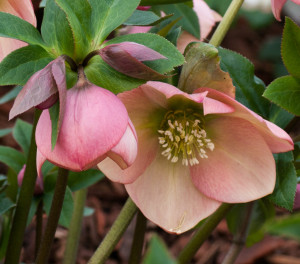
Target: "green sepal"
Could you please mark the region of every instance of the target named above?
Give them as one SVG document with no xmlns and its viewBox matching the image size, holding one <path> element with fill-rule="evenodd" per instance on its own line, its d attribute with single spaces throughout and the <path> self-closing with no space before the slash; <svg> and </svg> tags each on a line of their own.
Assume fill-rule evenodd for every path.
<svg viewBox="0 0 300 264">
<path fill-rule="evenodd" d="M 285 76 L 277 79 L 272 82 L 267 88 L 263 95 L 265 97 L 274 103 L 285 109 L 290 112 L 296 115 L 300 115 L 300 78 L 295 78 L 292 76 Z"/>
<path fill-rule="evenodd" d="M 282 42 L 281 52 L 283 61 L 288 71 L 291 75 L 295 77 L 300 78 L 300 27 L 290 19 L 291 18 L 286 17 L 284 29 L 283 33 Z"/>
<path fill-rule="evenodd" d="M 293 154 L 291 151 L 289 152 L 277 154 L 273 154 L 276 162 L 276 183 L 275 188 L 272 194 L 268 196 L 268 199 L 276 205 L 291 211 L 293 210 L 293 207 L 296 189 L 297 181 L 297 177 L 295 168 L 293 163 L 294 159 Z"/>
<path fill-rule="evenodd" d="M 39 46 L 33 45 L 28 45 L 30 46 L 23 47 L 14 51 L 4 58 L 0 65 L 0 85 L 25 85 L 29 78 L 36 72 L 40 70 L 50 63 L 54 59 L 50 55 L 46 50 Z"/>
</svg>

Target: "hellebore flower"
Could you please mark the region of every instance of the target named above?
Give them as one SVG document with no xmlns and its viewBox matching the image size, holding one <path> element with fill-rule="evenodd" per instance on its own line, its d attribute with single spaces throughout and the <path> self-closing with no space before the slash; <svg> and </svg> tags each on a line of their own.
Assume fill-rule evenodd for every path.
<svg viewBox="0 0 300 264">
<path fill-rule="evenodd" d="M 200 39 L 198 39 L 194 36 L 188 32 L 184 31 L 182 33 L 179 37 L 177 43 L 177 47 L 179 51 L 183 53 L 186 46 L 191 42 L 196 41 L 200 41 L 206 38 L 215 24 L 217 22 L 221 20 L 222 18 L 220 15 L 213 10 L 209 8 L 205 1 L 201 0 L 194 0 L 193 2 L 194 6 L 193 8 L 198 17 L 199 21 L 200 29 Z M 129 29 L 128 34 L 140 33 L 144 33 L 148 32 L 151 28 L 150 26 L 134 26 Z"/>
<path fill-rule="evenodd" d="M 35 26 L 36 26 L 36 18 L 34 13 L 33 6 L 31 0 L 1 0 L 0 3 L 0 11 L 3 12 L 9 13 L 13 15 L 17 16 L 25 20 Z M 23 42 L 18 40 L 8 38 L 0 37 L 0 63 L 4 57 L 13 51 L 26 45 L 27 44 Z"/>
<path fill-rule="evenodd" d="M 79 171 L 88 169 L 94 166 L 106 157 L 110 157 L 123 169 L 132 164 L 136 156 L 137 150 L 137 141 L 134 128 L 129 118 L 125 107 L 118 97 L 109 91 L 88 82 L 79 80 L 77 84 L 66 92 L 65 104 L 63 116 L 57 140 L 54 149 L 52 149 L 51 142 L 51 136 L 52 132 L 50 115 L 48 109 L 43 111 L 37 125 L 36 132 L 36 139 L 37 147 L 40 152 L 45 158 L 55 165 L 75 171 Z M 39 161 L 38 168 L 43 163 Z"/>
<path fill-rule="evenodd" d="M 131 91 L 122 93 L 118 95 L 126 107 L 130 117 L 136 129 L 139 142 L 137 158 L 131 167 L 121 171 L 108 157 L 97 166 L 109 179 L 125 184 L 126 189 L 130 196 L 146 217 L 169 232 L 174 233 L 181 233 L 194 227 L 198 222 L 211 214 L 223 203 L 243 203 L 258 199 L 271 193 L 275 187 L 276 173 L 275 163 L 272 153 L 289 151 L 293 149 L 293 142 L 287 133 L 275 125 L 265 120 L 227 95 L 212 89 L 206 88 L 197 89 L 194 94 L 187 94 L 173 86 L 165 83 L 151 81 Z"/>
<path fill-rule="evenodd" d="M 284 5 L 287 1 L 288 0 L 271 0 L 272 8 L 273 13 L 275 18 L 279 21 L 281 21 L 281 18 L 280 17 L 281 11 Z M 292 0 L 294 3 L 300 5 L 300 0 Z"/>
</svg>

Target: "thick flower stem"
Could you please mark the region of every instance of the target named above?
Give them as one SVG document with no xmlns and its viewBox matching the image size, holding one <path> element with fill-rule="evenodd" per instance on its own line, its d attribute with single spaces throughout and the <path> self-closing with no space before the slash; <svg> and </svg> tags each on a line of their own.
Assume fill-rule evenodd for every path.
<svg viewBox="0 0 300 264">
<path fill-rule="evenodd" d="M 143 248 L 145 231 L 146 231 L 147 220 L 143 214 L 139 211 L 138 211 L 133 241 L 131 248 L 131 251 L 129 260 L 129 264 L 139 264 L 140 262 L 141 257 Z"/>
<path fill-rule="evenodd" d="M 214 229 L 224 217 L 229 210 L 233 205 L 229 204 L 222 204 L 216 212 L 205 220 L 205 221 L 196 232 L 189 242 L 185 247 L 180 253 L 177 260 L 179 264 L 184 264 L 189 262 L 193 257 L 199 248 L 203 243 L 209 236 Z"/>
<path fill-rule="evenodd" d="M 86 200 L 87 194 L 87 188 L 85 188 L 75 192 L 74 199 L 74 207 L 71 222 L 69 229 L 64 260 L 63 264 L 74 264 L 76 261 L 77 252 L 79 241 L 83 216 L 84 208 Z"/>
<path fill-rule="evenodd" d="M 228 31 L 236 15 L 244 1 L 245 0 L 232 0 L 232 1 L 223 18 L 213 35 L 209 43 L 217 47 L 218 46 L 220 45 Z"/>
<path fill-rule="evenodd" d="M 234 236 L 233 243 L 222 263 L 223 264 L 231 264 L 235 263 L 236 260 L 245 244 L 249 229 L 251 217 L 253 210 L 254 206 L 254 202 L 252 202 L 247 205 L 247 210 L 243 220 L 242 221 L 237 232 Z"/>
<path fill-rule="evenodd" d="M 113 250 L 133 218 L 138 209 L 131 199 L 132 198 L 128 198 L 128 199 L 121 211 L 118 217 L 112 226 L 110 230 L 96 251 L 88 263 L 89 264 L 101 264 L 105 263 L 105 262 Z"/>
<path fill-rule="evenodd" d="M 66 189 L 67 185 L 68 175 L 68 170 L 59 167 L 58 174 L 54 193 L 51 207 L 45 231 L 36 260 L 36 264 L 43 264 L 48 263 L 48 259 L 50 252 L 55 233 L 58 223 L 63 203 Z"/>
<path fill-rule="evenodd" d="M 26 226 L 28 216 L 34 192 L 35 184 L 37 176 L 36 165 L 36 154 L 35 131 L 36 127 L 41 111 L 39 110 L 35 110 L 33 127 L 29 152 L 27 159 L 25 172 L 23 181 L 20 192 L 12 224 L 10 236 L 6 253 L 5 264 L 15 264 L 19 263 L 19 260 L 22 246 L 23 238 Z"/>
<path fill-rule="evenodd" d="M 41 199 L 38 204 L 38 206 L 36 212 L 36 231 L 35 248 L 35 257 L 37 257 L 38 252 L 42 237 L 42 233 L 43 219 L 43 200 Z"/>
</svg>

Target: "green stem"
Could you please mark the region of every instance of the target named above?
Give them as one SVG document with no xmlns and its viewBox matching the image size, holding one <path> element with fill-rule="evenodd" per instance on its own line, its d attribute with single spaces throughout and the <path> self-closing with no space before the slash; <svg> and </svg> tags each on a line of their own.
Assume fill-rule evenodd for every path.
<svg viewBox="0 0 300 264">
<path fill-rule="evenodd" d="M 138 212 L 136 222 L 136 224 L 133 241 L 131 248 L 131 251 L 129 260 L 129 264 L 139 264 L 140 262 L 141 257 L 143 248 L 145 231 L 146 231 L 147 220 L 143 214 L 139 211 Z"/>
<path fill-rule="evenodd" d="M 241 222 L 237 232 L 234 236 L 233 243 L 223 261 L 222 260 L 222 264 L 231 264 L 235 263 L 236 260 L 239 255 L 245 244 L 249 229 L 251 221 L 251 216 L 253 212 L 254 204 L 254 202 L 250 202 L 252 203 L 247 204 L 247 210 Z"/>
<path fill-rule="evenodd" d="M 12 225 L 7 249 L 6 253 L 5 264 L 15 264 L 19 263 L 19 261 L 22 245 L 25 230 L 28 216 L 34 192 L 37 175 L 36 166 L 36 154 L 35 131 L 36 127 L 41 111 L 36 109 L 34 115 L 34 120 L 32 132 L 29 152 L 26 164 L 26 168 L 21 188 L 16 207 Z"/>
<path fill-rule="evenodd" d="M 87 188 L 85 188 L 75 192 L 74 199 L 74 207 L 71 222 L 69 229 L 64 259 L 63 264 L 74 264 L 76 261 L 77 252 L 81 230 L 81 228 L 83 217 L 84 208 L 86 200 L 87 194 Z"/>
<path fill-rule="evenodd" d="M 197 251 L 204 241 L 208 238 L 211 233 L 219 223 L 224 217 L 229 210 L 233 205 L 229 204 L 222 204 L 216 212 L 205 220 L 205 221 L 196 232 L 189 242 L 185 247 L 180 253 L 177 260 L 179 264 L 181 264 L 188 263 L 193 257 Z"/>
<path fill-rule="evenodd" d="M 220 45 L 228 31 L 235 17 L 244 1 L 245 0 L 232 0 L 232 1 L 223 18 L 213 35 L 209 43 L 217 47 L 218 46 Z"/>
<path fill-rule="evenodd" d="M 37 257 L 38 252 L 40 244 L 41 244 L 42 235 L 43 219 L 43 200 L 41 199 L 38 204 L 38 205 L 36 213 L 36 231 L 35 248 L 35 257 Z"/>
<path fill-rule="evenodd" d="M 88 263 L 89 264 L 101 264 L 105 263 L 105 262 L 113 250 L 123 234 L 134 216 L 138 209 L 131 199 L 132 198 L 128 198 L 128 199 L 121 211 L 118 217 L 112 226 L 110 230 L 96 251 Z"/>
<path fill-rule="evenodd" d="M 50 211 L 45 231 L 36 260 L 36 264 L 43 264 L 48 263 L 48 259 L 50 252 L 55 233 L 58 223 L 63 203 L 66 189 L 67 185 L 68 175 L 68 170 L 59 167 L 58 174 L 55 189 L 52 202 Z"/>
</svg>

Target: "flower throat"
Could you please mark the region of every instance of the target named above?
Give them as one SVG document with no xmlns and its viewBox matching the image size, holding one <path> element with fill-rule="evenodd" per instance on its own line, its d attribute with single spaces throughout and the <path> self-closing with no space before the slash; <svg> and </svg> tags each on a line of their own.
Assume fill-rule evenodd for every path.
<svg viewBox="0 0 300 264">
<path fill-rule="evenodd" d="M 184 110 L 168 111 L 165 115 L 160 128 L 158 131 L 159 135 L 158 139 L 163 151 L 160 153 L 173 163 L 177 162 L 181 159 L 183 165 L 188 166 L 188 164 L 193 165 L 199 164 L 199 158 L 208 158 L 206 150 L 213 151 L 214 145 L 211 140 L 207 136 L 206 132 L 204 129 L 204 121 L 203 116 L 195 112 L 191 109 L 186 109 Z"/>
</svg>

